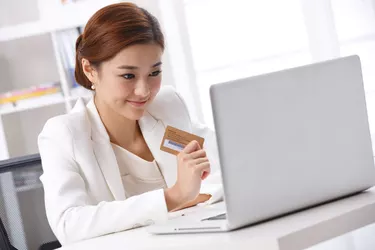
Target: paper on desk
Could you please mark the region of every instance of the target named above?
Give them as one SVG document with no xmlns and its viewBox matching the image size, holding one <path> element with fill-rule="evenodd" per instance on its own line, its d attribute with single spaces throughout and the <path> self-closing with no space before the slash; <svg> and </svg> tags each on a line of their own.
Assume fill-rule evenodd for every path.
<svg viewBox="0 0 375 250">
<path fill-rule="evenodd" d="M 222 186 L 223 185 L 220 185 L 220 189 L 219 187 L 215 192 L 211 193 L 212 197 L 207 201 L 204 203 L 209 204 L 213 204 L 218 202 L 223 201 L 224 197 Z"/>
<path fill-rule="evenodd" d="M 213 204 L 217 202 L 223 201 L 223 189 L 221 184 L 206 184 L 202 186 L 200 193 L 205 194 L 210 194 L 211 196 L 211 198 L 207 201 L 203 203 L 207 204 Z"/>
</svg>

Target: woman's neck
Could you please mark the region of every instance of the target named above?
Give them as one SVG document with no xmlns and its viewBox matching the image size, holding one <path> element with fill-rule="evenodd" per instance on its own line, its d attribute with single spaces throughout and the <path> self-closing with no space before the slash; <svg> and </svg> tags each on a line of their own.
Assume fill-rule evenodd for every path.
<svg viewBox="0 0 375 250">
<path fill-rule="evenodd" d="M 125 148 L 129 148 L 137 139 L 141 133 L 140 129 L 137 122 L 138 121 L 130 120 L 120 115 L 114 111 L 107 105 L 96 98 L 94 98 L 95 104 L 100 116 L 109 136 L 111 142 Z"/>
</svg>

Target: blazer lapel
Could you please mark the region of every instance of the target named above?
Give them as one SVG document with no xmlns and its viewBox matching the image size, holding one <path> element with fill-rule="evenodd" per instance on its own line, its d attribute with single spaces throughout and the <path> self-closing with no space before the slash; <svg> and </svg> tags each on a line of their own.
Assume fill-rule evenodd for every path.
<svg viewBox="0 0 375 250">
<path fill-rule="evenodd" d="M 91 124 L 91 136 L 93 148 L 96 159 L 105 179 L 110 190 L 116 200 L 123 200 L 126 198 L 121 176 L 116 158 L 107 132 L 102 122 L 93 100 L 91 100 L 87 105 L 88 114 Z"/>
<path fill-rule="evenodd" d="M 139 125 L 145 140 L 158 165 L 166 183 L 169 188 L 174 185 L 176 181 L 177 177 L 177 161 L 176 156 L 165 152 L 160 150 L 160 146 L 165 132 L 166 127 L 161 120 L 155 119 L 149 112 L 145 112 L 144 116 L 139 120 Z"/>
</svg>

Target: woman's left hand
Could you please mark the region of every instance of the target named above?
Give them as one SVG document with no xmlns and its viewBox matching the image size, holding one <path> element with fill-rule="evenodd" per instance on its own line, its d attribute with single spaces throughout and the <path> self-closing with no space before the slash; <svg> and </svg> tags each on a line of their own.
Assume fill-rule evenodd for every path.
<svg viewBox="0 0 375 250">
<path fill-rule="evenodd" d="M 195 199 L 192 201 L 188 202 L 181 207 L 177 209 L 179 210 L 187 208 L 192 207 L 200 203 L 206 202 L 208 200 L 213 196 L 209 194 L 199 194 L 196 199 Z"/>
</svg>

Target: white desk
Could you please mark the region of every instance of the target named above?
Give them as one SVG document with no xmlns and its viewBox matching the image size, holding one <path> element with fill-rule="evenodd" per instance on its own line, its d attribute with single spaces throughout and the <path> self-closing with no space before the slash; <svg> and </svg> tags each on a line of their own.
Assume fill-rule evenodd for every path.
<svg viewBox="0 0 375 250">
<path fill-rule="evenodd" d="M 150 235 L 142 228 L 109 235 L 85 241 L 61 248 L 61 250 L 104 249 L 148 249 L 203 250 L 216 249 L 214 250 L 233 249 L 240 250 L 244 249 L 267 250 L 298 250 L 307 248 L 323 241 L 329 240 L 336 237 L 371 224 L 375 222 L 375 188 L 357 195 L 286 216 L 247 228 L 227 233 L 172 235 Z M 189 211 L 194 214 L 194 208 Z"/>
</svg>

